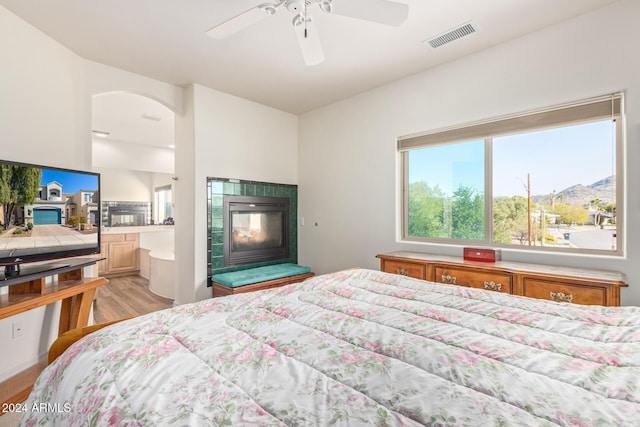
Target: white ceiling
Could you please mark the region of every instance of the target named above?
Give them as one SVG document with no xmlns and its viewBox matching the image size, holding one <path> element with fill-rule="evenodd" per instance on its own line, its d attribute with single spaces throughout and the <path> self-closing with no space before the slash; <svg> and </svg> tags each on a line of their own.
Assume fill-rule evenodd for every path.
<svg viewBox="0 0 640 427">
<path fill-rule="evenodd" d="M 120 92 L 93 96 L 92 106 L 92 130 L 109 133 L 104 140 L 111 142 L 131 143 L 168 149 L 173 148 L 175 120 L 174 113 L 161 103 L 144 96 L 128 93 Z M 94 134 L 94 140 L 102 140 L 97 138 Z"/>
<path fill-rule="evenodd" d="M 612 3 L 617 0 L 395 0 L 409 4 L 409 19 L 397 28 L 321 12 L 316 6 L 308 12 L 314 17 L 327 59 L 319 66 L 305 67 L 291 24 L 291 13 L 282 9 L 275 15 L 227 39 L 215 40 L 205 36 L 205 30 L 267 0 L 105 0 L 101 1 L 73 0 L 0 0 L 0 4 L 84 58 L 178 85 L 196 83 L 293 113 L 299 114 L 523 35 Z M 436 49 L 425 46 L 423 41 L 469 21 L 479 29 L 476 33 Z"/>
</svg>

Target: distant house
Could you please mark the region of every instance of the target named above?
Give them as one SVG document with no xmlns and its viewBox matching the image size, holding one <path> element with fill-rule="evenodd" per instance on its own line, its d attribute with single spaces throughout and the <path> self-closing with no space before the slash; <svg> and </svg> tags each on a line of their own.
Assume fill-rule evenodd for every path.
<svg viewBox="0 0 640 427">
<path fill-rule="evenodd" d="M 99 206 L 95 199 L 96 199 L 95 191 L 85 190 L 81 190 L 71 195 L 65 195 L 67 199 L 65 207 L 67 218 L 78 216 L 86 218 L 88 223 L 95 225 L 98 225 L 99 211 Z"/>
<path fill-rule="evenodd" d="M 62 184 L 53 181 L 41 186 L 39 190 L 39 197 L 34 200 L 33 204 L 22 206 L 18 211 L 17 216 L 24 219 L 24 222 L 31 222 L 34 224 L 63 224 L 65 221 L 65 200 L 62 191 Z"/>
<path fill-rule="evenodd" d="M 531 218 L 534 224 L 540 224 L 540 219 L 542 215 L 546 224 L 558 224 L 559 219 L 561 215 L 554 214 L 544 211 L 538 210 L 534 210 L 536 211 L 531 212 Z"/>
<path fill-rule="evenodd" d="M 610 212 L 603 212 L 598 209 L 594 208 L 589 208 L 589 220 L 588 224 L 597 226 L 598 225 L 605 225 L 615 223 L 612 218 L 616 218 L 614 214 Z"/>
<path fill-rule="evenodd" d="M 32 204 L 23 206 L 19 208 L 17 214 L 18 222 L 31 222 L 35 225 L 52 224 L 65 224 L 68 218 L 75 216 L 82 216 L 87 218 L 87 222 L 95 225 L 98 223 L 99 211 L 98 205 L 94 200 L 94 191 L 81 190 L 73 194 L 63 194 L 63 185 L 55 181 L 40 186 L 38 199 L 37 197 Z"/>
</svg>

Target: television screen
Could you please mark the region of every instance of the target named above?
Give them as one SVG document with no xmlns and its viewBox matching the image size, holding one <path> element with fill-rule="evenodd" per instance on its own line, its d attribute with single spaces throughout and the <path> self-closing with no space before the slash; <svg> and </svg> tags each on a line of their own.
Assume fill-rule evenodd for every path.
<svg viewBox="0 0 640 427">
<path fill-rule="evenodd" d="M 100 175 L 96 173 L 25 164 L 0 160 L 0 265 L 9 265 L 100 253 Z"/>
</svg>

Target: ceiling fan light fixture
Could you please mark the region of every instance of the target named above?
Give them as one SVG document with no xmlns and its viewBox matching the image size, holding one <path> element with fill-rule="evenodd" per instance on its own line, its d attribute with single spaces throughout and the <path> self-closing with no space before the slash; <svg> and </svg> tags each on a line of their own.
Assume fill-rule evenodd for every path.
<svg viewBox="0 0 640 427">
<path fill-rule="evenodd" d="M 303 13 L 304 10 L 306 5 L 304 0 L 287 0 L 286 3 L 287 10 L 292 13 Z"/>
<path fill-rule="evenodd" d="M 260 9 L 267 13 L 267 15 L 272 16 L 277 12 L 278 7 L 280 7 L 283 3 L 284 2 L 280 2 L 276 4 L 269 3 L 265 3 L 258 6 Z"/>
<path fill-rule="evenodd" d="M 321 0 L 319 4 L 319 6 L 322 11 L 326 13 L 332 13 L 332 6 L 333 0 Z"/>
</svg>

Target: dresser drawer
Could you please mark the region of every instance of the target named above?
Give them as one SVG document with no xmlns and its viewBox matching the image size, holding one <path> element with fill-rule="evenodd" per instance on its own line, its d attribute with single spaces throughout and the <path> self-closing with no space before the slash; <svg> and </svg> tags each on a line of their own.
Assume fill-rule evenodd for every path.
<svg viewBox="0 0 640 427">
<path fill-rule="evenodd" d="M 555 301 L 560 302 L 566 302 L 587 305 L 606 305 L 606 290 L 604 287 L 590 286 L 585 286 L 546 279 L 530 278 L 525 277 L 523 280 L 523 294 L 528 297 Z"/>
<path fill-rule="evenodd" d="M 512 275 L 507 273 L 500 272 L 486 271 L 475 269 L 469 269 L 446 266 L 435 266 L 435 282 L 442 283 L 452 284 L 507 293 L 512 293 Z"/>
<path fill-rule="evenodd" d="M 410 277 L 424 280 L 426 277 L 426 264 L 415 263 L 404 261 L 383 260 L 382 265 L 382 271 L 389 273 L 397 274 Z"/>
</svg>

